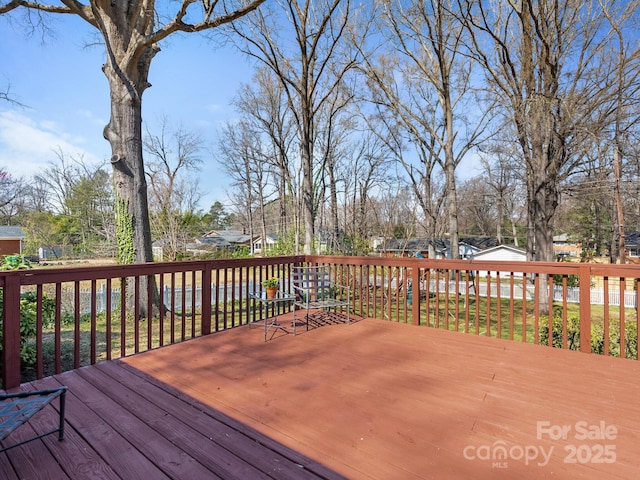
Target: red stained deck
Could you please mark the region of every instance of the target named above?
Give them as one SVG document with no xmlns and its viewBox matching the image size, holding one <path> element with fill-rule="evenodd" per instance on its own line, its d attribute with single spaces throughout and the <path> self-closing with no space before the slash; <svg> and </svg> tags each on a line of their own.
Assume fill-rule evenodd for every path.
<svg viewBox="0 0 640 480">
<path fill-rule="evenodd" d="M 66 440 L 60 443 L 52 436 L 0 454 L 0 478 L 114 478 L 139 479 L 260 478 L 445 479 L 636 478 L 640 454 L 640 363 L 463 334 L 364 319 L 347 326 L 327 324 L 295 336 L 278 331 L 272 340 L 263 343 L 262 329 L 242 327 L 115 361 L 66 373 L 34 385 L 68 384 Z M 55 418 L 51 409 L 8 438 L 14 442 L 34 428 L 43 429 Z M 539 422 L 546 422 L 553 434 L 565 428 L 565 435 L 552 440 L 547 430 L 538 432 Z M 506 458 L 485 458 L 506 450 Z"/>
</svg>

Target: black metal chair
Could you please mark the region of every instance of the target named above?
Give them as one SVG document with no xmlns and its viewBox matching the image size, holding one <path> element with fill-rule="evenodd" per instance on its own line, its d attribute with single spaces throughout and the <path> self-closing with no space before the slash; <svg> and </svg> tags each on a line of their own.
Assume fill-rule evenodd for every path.
<svg viewBox="0 0 640 480">
<path fill-rule="evenodd" d="M 65 400 L 67 388 L 66 385 L 58 388 L 42 390 L 14 393 L 0 394 L 0 441 L 4 440 L 7 436 L 20 426 L 25 423 L 35 414 L 41 410 L 55 399 L 59 397 L 59 427 L 53 430 L 15 444 L 0 449 L 0 452 L 7 450 L 54 433 L 58 433 L 58 441 L 64 440 L 64 426 Z"/>
</svg>

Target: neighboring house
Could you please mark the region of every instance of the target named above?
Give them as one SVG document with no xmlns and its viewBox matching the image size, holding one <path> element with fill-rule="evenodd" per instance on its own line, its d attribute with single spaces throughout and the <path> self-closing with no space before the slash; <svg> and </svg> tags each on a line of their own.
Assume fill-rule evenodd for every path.
<svg viewBox="0 0 640 480">
<path fill-rule="evenodd" d="M 214 230 L 206 233 L 202 238 L 217 238 L 222 239 L 230 245 L 231 249 L 235 248 L 237 246 L 245 246 L 249 247 L 251 243 L 251 236 L 240 231 L 226 230 Z"/>
<path fill-rule="evenodd" d="M 629 232 L 625 232 L 625 245 L 628 257 L 640 257 L 640 231 L 631 231 Z"/>
<path fill-rule="evenodd" d="M 432 244 L 435 252 L 435 258 L 451 258 L 450 249 L 450 242 L 448 238 L 437 239 L 433 242 L 425 238 L 399 239 L 386 239 L 378 243 L 377 249 L 381 256 L 394 257 L 421 256 L 427 259 L 429 250 L 429 246 Z M 464 259 L 473 259 L 480 252 L 488 248 L 498 245 L 498 238 L 488 237 L 462 237 L 459 241 L 459 258 Z"/>
<path fill-rule="evenodd" d="M 425 238 L 415 238 L 405 239 L 391 238 L 389 239 L 384 239 L 378 243 L 377 250 L 382 257 L 401 257 L 422 256 L 426 258 L 428 255 L 430 241 Z M 442 244 L 440 247 L 436 247 L 436 253 L 442 254 L 444 247 Z"/>
<path fill-rule="evenodd" d="M 277 234 L 267 234 L 265 240 L 261 235 L 254 238 L 252 244 L 252 252 L 255 256 L 255 254 L 261 254 L 272 249 L 277 244 L 278 238 Z"/>
<path fill-rule="evenodd" d="M 219 236 L 213 237 L 202 237 L 198 238 L 193 242 L 186 244 L 185 248 L 187 252 L 196 255 L 201 255 L 206 254 L 220 250 L 226 250 L 233 251 L 233 246 L 225 239 Z"/>
<path fill-rule="evenodd" d="M 568 234 L 562 234 L 553 236 L 553 250 L 554 256 L 561 258 L 578 258 L 581 256 L 582 250 L 580 245 L 576 243 L 571 241 Z"/>
<path fill-rule="evenodd" d="M 526 251 L 518 247 L 507 245 L 498 245 L 498 246 L 481 251 L 474 256 L 474 260 L 478 260 L 496 262 L 523 262 L 527 261 Z M 487 271 L 479 271 L 479 276 L 487 276 Z M 509 277 L 509 272 L 505 272 L 503 276 L 501 272 L 501 276 Z M 522 277 L 522 273 L 517 273 L 513 276 Z"/>
<path fill-rule="evenodd" d="M 26 235 L 22 231 L 21 227 L 15 226 L 0 226 L 0 255 L 22 254 L 23 241 L 26 239 Z"/>
</svg>

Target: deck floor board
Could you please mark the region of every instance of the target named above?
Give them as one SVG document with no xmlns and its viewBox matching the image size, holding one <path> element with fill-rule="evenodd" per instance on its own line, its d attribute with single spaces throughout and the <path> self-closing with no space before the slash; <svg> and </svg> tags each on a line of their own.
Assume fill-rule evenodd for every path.
<svg viewBox="0 0 640 480">
<path fill-rule="evenodd" d="M 60 443 L 53 435 L 0 454 L 0 477 L 8 478 L 236 479 L 503 479 L 575 478 L 582 479 L 635 479 L 640 455 L 640 363 L 484 337 L 367 319 L 344 325 L 327 321 L 296 336 L 280 332 L 265 344 L 262 329 L 242 327 L 51 377 L 21 388 L 42 388 L 63 384 L 68 386 L 66 440 Z M 55 402 L 6 440 L 12 443 L 28 435 L 50 429 L 57 415 Z M 616 430 L 614 438 L 577 438 L 579 422 L 593 429 L 602 424 Z M 570 428 L 565 439 L 538 433 L 538 422 Z M 607 445 L 614 450 L 613 462 L 596 461 L 597 448 Z M 548 461 L 540 465 L 542 458 L 516 458 L 529 447 L 528 453 L 549 452 Z M 508 458 L 485 458 L 484 453 L 497 453 L 500 447 L 508 448 Z M 581 457 L 571 456 L 571 448 L 580 449 Z"/>
</svg>

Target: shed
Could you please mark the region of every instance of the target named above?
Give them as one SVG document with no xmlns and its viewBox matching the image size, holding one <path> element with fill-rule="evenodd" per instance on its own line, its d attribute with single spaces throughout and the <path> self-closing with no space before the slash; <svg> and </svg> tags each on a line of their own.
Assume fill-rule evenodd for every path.
<svg viewBox="0 0 640 480">
<path fill-rule="evenodd" d="M 0 226 L 0 255 L 5 255 L 22 254 L 22 244 L 26 237 L 20 226 Z"/>
<path fill-rule="evenodd" d="M 523 262 L 527 261 L 526 250 L 514 246 L 506 245 L 498 245 L 498 246 L 484 250 L 475 254 L 474 260 L 478 260 L 496 262 L 504 261 L 507 262 Z M 486 276 L 488 272 L 484 271 L 479 271 L 479 276 Z M 513 275 L 521 277 L 522 273 Z"/>
</svg>

